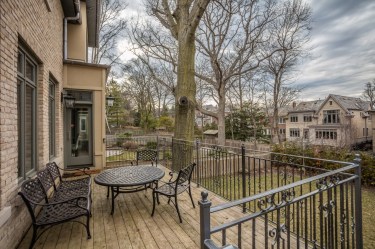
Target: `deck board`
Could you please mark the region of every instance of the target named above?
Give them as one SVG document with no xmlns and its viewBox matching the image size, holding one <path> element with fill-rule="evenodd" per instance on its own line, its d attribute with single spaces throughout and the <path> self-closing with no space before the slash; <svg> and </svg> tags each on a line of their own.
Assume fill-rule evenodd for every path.
<svg viewBox="0 0 375 249">
<path fill-rule="evenodd" d="M 92 238 L 87 241 L 85 228 L 77 223 L 66 223 L 56 226 L 45 233 L 37 242 L 35 248 L 41 249 L 64 248 L 127 249 L 157 248 L 166 249 L 175 248 L 182 249 L 187 248 L 191 249 L 200 247 L 200 240 L 199 209 L 198 202 L 202 189 L 193 184 L 192 193 L 196 208 L 194 209 L 187 193 L 180 194 L 178 201 L 183 222 L 179 222 L 178 216 L 173 204 L 167 204 L 167 198 L 160 196 L 160 205 L 156 205 L 155 215 L 151 218 L 152 206 L 152 190 L 125 194 L 121 194 L 116 198 L 114 216 L 110 215 L 111 201 L 106 196 L 107 189 L 94 183 L 92 187 L 93 191 L 92 214 L 90 221 L 90 226 Z M 211 215 L 211 225 L 215 226 L 244 216 L 240 208 L 236 207 Z M 252 228 L 250 222 L 243 224 L 242 231 L 242 248 L 252 248 Z M 265 248 L 265 237 L 264 222 L 257 220 L 256 235 L 256 248 Z M 227 243 L 237 244 L 237 226 L 227 230 Z M 217 205 L 227 201 L 209 191 L 209 198 L 213 205 Z M 28 248 L 31 238 L 32 230 L 30 229 L 18 248 Z M 221 234 L 214 234 L 212 237 L 218 246 L 221 242 Z M 85 222 L 84 217 L 80 221 Z"/>
</svg>

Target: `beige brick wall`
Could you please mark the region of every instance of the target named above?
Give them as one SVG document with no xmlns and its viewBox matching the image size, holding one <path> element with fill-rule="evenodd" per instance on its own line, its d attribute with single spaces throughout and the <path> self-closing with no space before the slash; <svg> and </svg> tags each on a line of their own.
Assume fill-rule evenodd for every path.
<svg viewBox="0 0 375 249">
<path fill-rule="evenodd" d="M 11 206 L 12 213 L 10 219 L 0 227 L 0 248 L 15 248 L 31 223 L 28 213 L 22 201 L 17 195 L 20 184 L 17 178 L 17 163 L 18 159 L 17 136 L 17 89 L 16 76 L 17 54 L 19 41 L 23 41 L 28 49 L 39 62 L 37 93 L 37 167 L 43 167 L 49 160 L 48 105 L 49 78 L 52 74 L 58 84 L 56 91 L 56 132 L 57 136 L 56 147 L 57 158 L 53 159 L 61 163 L 63 154 L 62 137 L 62 110 L 60 102 L 60 95 L 63 79 L 62 49 L 63 43 L 63 15 L 60 1 L 49 1 L 52 12 L 48 11 L 44 0 L 24 0 L 20 1 L 8 0 L 1 0 L 0 11 L 0 111 L 0 212 L 7 206 Z"/>
</svg>

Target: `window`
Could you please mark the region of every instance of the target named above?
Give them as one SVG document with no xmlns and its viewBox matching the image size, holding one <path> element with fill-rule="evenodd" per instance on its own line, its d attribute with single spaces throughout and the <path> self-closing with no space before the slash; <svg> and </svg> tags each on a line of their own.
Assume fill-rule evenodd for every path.
<svg viewBox="0 0 375 249">
<path fill-rule="evenodd" d="M 310 115 L 304 115 L 304 122 L 312 122 L 312 116 Z"/>
<path fill-rule="evenodd" d="M 300 137 L 300 130 L 297 128 L 290 128 L 290 137 Z"/>
<path fill-rule="evenodd" d="M 333 102 L 331 101 L 329 101 L 329 103 L 331 106 Z"/>
<path fill-rule="evenodd" d="M 298 116 L 291 116 L 291 122 L 298 122 Z"/>
<path fill-rule="evenodd" d="M 368 128 L 363 128 L 363 136 L 366 136 L 367 138 L 368 134 Z"/>
<path fill-rule="evenodd" d="M 316 133 L 316 139 L 324 139 L 337 140 L 337 131 L 335 130 L 317 130 Z"/>
<path fill-rule="evenodd" d="M 340 111 L 338 110 L 325 110 L 327 111 L 323 111 L 323 123 L 326 124 L 335 124 L 340 123 L 340 120 L 339 115 Z"/>
<path fill-rule="evenodd" d="M 54 80 L 50 78 L 49 83 L 49 114 L 48 112 L 49 119 L 49 155 L 51 159 L 55 156 L 56 150 L 55 123 L 56 118 L 55 105 L 55 99 L 56 95 L 55 94 L 56 84 Z"/>
<path fill-rule="evenodd" d="M 280 124 L 285 124 L 285 118 L 279 117 L 278 122 Z"/>
<path fill-rule="evenodd" d="M 18 56 L 17 73 L 17 103 L 18 111 L 17 109 L 18 129 L 18 177 L 21 179 L 25 179 L 31 172 L 35 170 L 36 164 L 36 101 L 37 77 L 36 79 L 37 71 L 37 65 L 34 59 L 19 46 Z"/>
<path fill-rule="evenodd" d="M 279 134 L 284 135 L 285 135 L 286 131 L 286 129 L 279 129 Z"/>
<path fill-rule="evenodd" d="M 304 139 L 309 139 L 309 129 L 305 129 L 303 130 L 304 134 Z"/>
</svg>

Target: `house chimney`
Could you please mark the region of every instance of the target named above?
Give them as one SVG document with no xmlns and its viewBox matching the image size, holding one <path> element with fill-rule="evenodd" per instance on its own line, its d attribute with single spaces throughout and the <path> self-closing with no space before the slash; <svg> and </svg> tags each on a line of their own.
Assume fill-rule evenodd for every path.
<svg viewBox="0 0 375 249">
<path fill-rule="evenodd" d="M 296 102 L 294 100 L 292 104 L 293 110 L 296 106 Z"/>
</svg>

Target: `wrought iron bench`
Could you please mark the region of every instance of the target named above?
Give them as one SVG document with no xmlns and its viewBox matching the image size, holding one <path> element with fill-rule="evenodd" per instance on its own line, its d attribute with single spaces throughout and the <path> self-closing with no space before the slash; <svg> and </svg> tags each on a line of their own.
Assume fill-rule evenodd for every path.
<svg viewBox="0 0 375 249">
<path fill-rule="evenodd" d="M 78 179 L 69 181 L 61 181 L 57 185 L 48 167 L 44 169 L 37 172 L 37 176 L 40 181 L 45 192 L 49 198 L 53 201 L 62 201 L 79 196 L 83 196 L 88 197 L 91 195 L 91 177 L 87 178 Z"/>
<path fill-rule="evenodd" d="M 75 221 L 85 226 L 87 234 L 87 239 L 91 238 L 89 226 L 91 202 L 90 197 L 91 191 L 89 188 L 89 193 L 84 196 L 67 197 L 70 195 L 66 196 L 59 201 L 55 198 L 49 199 L 48 195 L 38 177 L 24 182 L 21 187 L 21 191 L 18 193 L 23 199 L 31 216 L 33 228 L 32 240 L 30 244 L 30 249 L 31 249 L 39 237 L 49 228 L 58 224 L 70 221 Z M 86 218 L 86 224 L 76 219 L 84 215 Z M 45 228 L 38 236 L 38 228 Z"/>
</svg>

